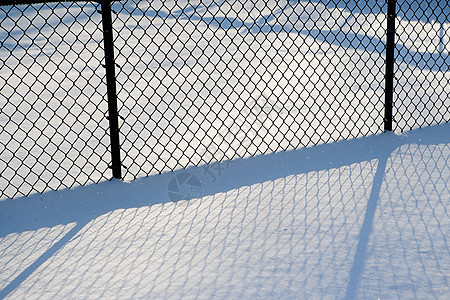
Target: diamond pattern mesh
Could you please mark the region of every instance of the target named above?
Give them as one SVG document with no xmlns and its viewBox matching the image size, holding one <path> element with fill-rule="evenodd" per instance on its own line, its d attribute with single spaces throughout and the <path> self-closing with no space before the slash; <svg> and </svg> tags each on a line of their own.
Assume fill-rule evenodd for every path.
<svg viewBox="0 0 450 300">
<path fill-rule="evenodd" d="M 121 155 L 123 178 L 129 179 L 207 163 L 276 152 L 383 132 L 383 119 L 385 88 L 387 1 L 361 1 L 209 0 L 145 1 L 130 0 L 112 2 Z M 110 146 L 107 115 L 106 86 L 100 4 L 79 2 L 7 6 L 0 6 L 0 177 L 1 197 L 12 197 L 109 179 Z M 450 117 L 449 83 L 450 7 L 447 1 L 398 0 L 397 4 L 394 97 L 394 130 L 401 131 L 448 121 Z"/>
<path fill-rule="evenodd" d="M 109 176 L 109 172 L 105 173 L 110 156 L 108 151 L 109 139 L 106 131 L 108 124 L 104 117 L 107 112 L 106 90 L 102 65 L 103 54 L 102 43 L 101 18 L 93 4 L 43 4 L 20 6 L 0 6 L 0 131 L 0 196 L 12 197 L 52 189 L 57 189 L 99 181 Z"/>
<path fill-rule="evenodd" d="M 448 1 L 433 0 L 433 1 L 402 0 L 397 3 L 397 13 L 399 21 L 397 25 L 397 44 L 394 101 L 394 118 L 397 122 L 394 128 L 397 132 L 449 121 L 450 117 L 450 35 L 450 6 Z"/>
<path fill-rule="evenodd" d="M 384 48 L 382 27 L 386 19 L 385 15 L 374 15 L 386 10 L 385 3 L 359 6 L 351 4 L 317 2 L 255 1 L 166 1 L 115 2 L 113 8 L 117 13 L 114 22 L 116 40 L 120 114 L 124 120 L 120 128 L 122 145 L 123 163 L 127 168 L 125 179 L 211 162 L 282 151 L 381 132 L 384 88 Z M 375 32 L 372 40 L 354 31 L 363 28 Z"/>
</svg>

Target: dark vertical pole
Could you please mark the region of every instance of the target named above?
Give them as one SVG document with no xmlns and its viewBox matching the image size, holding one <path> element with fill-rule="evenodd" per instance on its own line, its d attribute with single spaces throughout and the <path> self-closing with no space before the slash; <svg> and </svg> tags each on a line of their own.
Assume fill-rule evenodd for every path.
<svg viewBox="0 0 450 300">
<path fill-rule="evenodd" d="M 114 57 L 113 34 L 112 28 L 111 5 L 110 0 L 103 0 L 101 3 L 102 16 L 103 32 L 104 41 L 105 61 L 107 87 L 108 109 L 109 113 L 110 137 L 111 145 L 112 169 L 113 177 L 115 178 L 122 179 L 121 170 L 120 147 L 119 137 L 118 118 L 117 96 L 116 87 L 115 64 Z"/>
<path fill-rule="evenodd" d="M 386 55 L 386 64 L 385 87 L 385 104 L 384 127 L 384 131 L 392 131 L 393 112 L 393 104 L 394 82 L 394 67 L 395 33 L 396 4 L 396 0 L 388 0 L 387 21 L 387 32 Z"/>
</svg>

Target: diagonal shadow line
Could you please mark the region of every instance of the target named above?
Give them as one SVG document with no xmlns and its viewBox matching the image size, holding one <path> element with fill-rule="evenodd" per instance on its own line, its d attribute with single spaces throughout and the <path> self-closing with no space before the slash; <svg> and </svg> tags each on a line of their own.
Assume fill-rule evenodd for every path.
<svg viewBox="0 0 450 300">
<path fill-rule="evenodd" d="M 35 261 L 23 271 L 2 290 L 0 292 L 0 299 L 4 299 L 20 285 L 37 269 L 42 265 L 60 249 L 66 244 L 88 223 L 86 222 L 78 223 L 58 241 L 51 247 L 46 251 Z"/>
<path fill-rule="evenodd" d="M 379 158 L 376 172 L 373 181 L 371 193 L 368 202 L 363 224 L 360 231 L 358 244 L 350 273 L 349 283 L 347 287 L 346 294 L 344 299 L 348 300 L 356 298 L 357 291 L 360 281 L 361 276 L 365 266 L 366 254 L 367 247 L 372 228 L 375 213 L 377 206 L 382 183 L 384 178 L 387 162 L 389 155 L 384 155 Z"/>
</svg>

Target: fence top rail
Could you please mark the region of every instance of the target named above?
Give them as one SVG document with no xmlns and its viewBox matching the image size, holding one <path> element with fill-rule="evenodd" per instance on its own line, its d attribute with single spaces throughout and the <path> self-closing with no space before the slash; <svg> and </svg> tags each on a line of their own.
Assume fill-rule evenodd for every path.
<svg viewBox="0 0 450 300">
<path fill-rule="evenodd" d="M 61 2 L 59 3 L 68 2 L 95 2 L 100 3 L 104 1 L 102 0 L 1 0 L 0 2 L 0 6 L 4 6 L 21 5 L 42 4 L 40 3 L 50 3 Z"/>
</svg>

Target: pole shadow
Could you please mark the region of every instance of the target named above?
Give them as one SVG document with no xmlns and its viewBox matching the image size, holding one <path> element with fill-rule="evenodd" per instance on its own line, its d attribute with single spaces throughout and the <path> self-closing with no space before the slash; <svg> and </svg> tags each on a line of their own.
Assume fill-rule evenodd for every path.
<svg viewBox="0 0 450 300">
<path fill-rule="evenodd" d="M 449 144 L 448 123 L 409 132 L 400 136 L 389 133 L 284 152 L 221 163 L 223 173 L 214 181 L 208 179 L 205 165 L 126 182 L 115 180 L 94 185 L 0 201 L 0 262 L 3 275 L 0 297 L 30 295 L 49 278 L 48 272 L 55 277 L 42 293 L 50 293 L 57 288 L 59 296 L 82 297 L 82 291 L 90 291 L 104 297 L 109 295 L 107 289 L 97 288 L 105 276 L 112 276 L 112 287 L 117 287 L 118 296 L 152 296 L 166 298 L 174 296 L 213 297 L 269 297 L 282 296 L 293 298 L 299 295 L 306 297 L 325 297 L 333 292 L 337 298 L 355 299 L 360 294 L 366 269 L 374 263 L 369 248 L 373 247 L 374 224 L 379 227 L 380 192 L 385 196 L 386 174 L 392 174 L 392 153 L 405 146 L 418 145 L 430 150 L 436 145 Z M 186 172 L 201 179 L 201 198 L 185 198 L 173 203 L 168 195 L 169 182 L 176 176 Z M 440 258 L 436 257 L 430 260 L 438 265 L 438 273 L 446 269 Z M 439 158 L 439 164 L 449 165 L 443 153 Z M 430 253 L 436 255 L 443 250 L 436 245 Z M 397 287 L 408 287 L 397 279 Z M 446 195 L 444 189 L 440 203 L 444 203 Z M 427 259 L 421 252 L 416 252 L 420 259 Z M 429 216 L 434 220 L 439 218 L 439 213 Z M 50 231 L 64 228 L 58 235 Z M 419 267 L 426 271 L 425 261 Z M 194 281 L 200 289 L 192 289 Z M 440 229 L 444 233 L 449 229 L 444 226 Z M 413 236 L 419 245 L 420 236 Z M 18 254 L 34 252 L 25 257 Z M 408 246 L 403 239 L 399 245 Z M 401 225 L 397 229 L 404 235 Z"/>
</svg>

